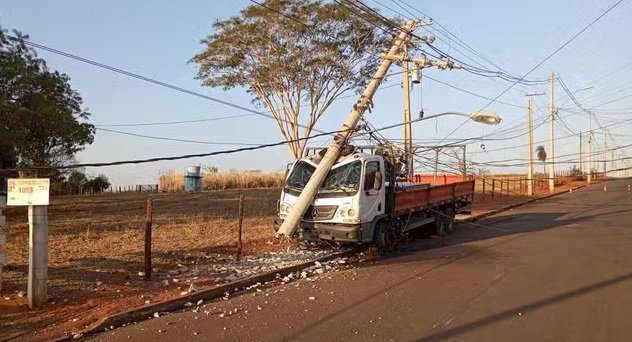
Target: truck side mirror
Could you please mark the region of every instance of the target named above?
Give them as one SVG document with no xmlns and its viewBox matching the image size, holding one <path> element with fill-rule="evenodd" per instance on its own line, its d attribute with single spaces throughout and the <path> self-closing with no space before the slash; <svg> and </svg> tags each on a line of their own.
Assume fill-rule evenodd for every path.
<svg viewBox="0 0 632 342">
<path fill-rule="evenodd" d="M 284 178 L 287 179 L 288 174 L 293 164 L 294 163 L 288 163 L 286 167 L 285 174 Z"/>
<path fill-rule="evenodd" d="M 376 190 L 380 190 L 382 186 L 382 173 L 378 171 L 378 172 L 375 173 L 374 180 L 373 189 Z"/>
</svg>

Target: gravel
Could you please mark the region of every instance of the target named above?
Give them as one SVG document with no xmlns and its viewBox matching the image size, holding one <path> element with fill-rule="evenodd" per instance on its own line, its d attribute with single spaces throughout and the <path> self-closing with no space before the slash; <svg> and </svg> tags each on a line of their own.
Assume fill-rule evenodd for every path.
<svg viewBox="0 0 632 342">
<path fill-rule="evenodd" d="M 339 249 L 330 248 L 326 249 L 276 252 L 256 253 L 244 256 L 239 261 L 227 258 L 213 258 L 207 257 L 208 263 L 191 267 L 184 266 L 184 261 L 180 261 L 176 270 L 168 271 L 172 282 L 185 281 L 189 282 L 199 276 L 212 279 L 218 284 L 224 284 L 279 270 L 332 255 L 343 250 Z M 315 262 L 315 265 L 302 271 L 288 274 L 277 274 L 277 278 L 283 283 L 287 283 L 296 279 L 308 277 L 314 273 L 321 274 L 331 271 L 336 264 Z M 188 292 L 192 293 L 198 290 L 196 285 L 191 284 Z M 259 284 L 242 290 L 249 290 L 263 285 Z M 340 259 L 336 262 L 341 264 L 345 263 L 346 259 Z M 168 285 L 168 281 L 163 281 L 164 285 Z M 173 278 L 176 273 L 179 278 Z M 182 290 L 182 295 L 186 294 Z"/>
</svg>

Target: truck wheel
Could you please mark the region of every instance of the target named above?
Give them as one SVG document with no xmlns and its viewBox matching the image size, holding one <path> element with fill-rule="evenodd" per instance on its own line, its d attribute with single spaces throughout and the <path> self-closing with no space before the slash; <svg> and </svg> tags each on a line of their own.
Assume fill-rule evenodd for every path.
<svg viewBox="0 0 632 342">
<path fill-rule="evenodd" d="M 445 230 L 446 234 L 450 234 L 454 231 L 453 230 L 455 219 L 455 212 L 453 208 L 450 208 L 446 209 L 445 214 L 446 216 L 443 217 L 445 222 L 444 224 L 445 226 Z"/>
<path fill-rule="evenodd" d="M 395 237 L 390 227 L 390 226 L 386 220 L 382 220 L 377 223 L 377 227 L 376 236 L 375 240 L 379 254 L 382 254 L 393 251 L 395 243 Z"/>
</svg>

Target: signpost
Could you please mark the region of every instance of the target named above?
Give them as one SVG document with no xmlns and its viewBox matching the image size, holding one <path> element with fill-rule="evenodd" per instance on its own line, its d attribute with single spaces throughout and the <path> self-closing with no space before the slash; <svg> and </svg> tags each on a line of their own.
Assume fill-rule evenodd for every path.
<svg viewBox="0 0 632 342">
<path fill-rule="evenodd" d="M 6 197 L 0 194 L 0 291 L 2 288 L 2 270 L 3 266 L 6 262 L 5 246 L 6 242 L 5 230 L 6 220 L 5 216 L 4 211 L 6 207 Z"/>
<path fill-rule="evenodd" d="M 47 278 L 48 256 L 48 226 L 47 207 L 49 203 L 50 179 L 8 179 L 7 206 L 28 206 L 29 232 L 29 266 L 28 289 L 27 293 L 28 299 L 28 304 L 30 308 L 39 307 L 45 305 L 47 301 Z"/>
<path fill-rule="evenodd" d="M 47 206 L 49 203 L 49 199 L 50 179 L 8 179 L 8 191 L 7 206 Z"/>
</svg>

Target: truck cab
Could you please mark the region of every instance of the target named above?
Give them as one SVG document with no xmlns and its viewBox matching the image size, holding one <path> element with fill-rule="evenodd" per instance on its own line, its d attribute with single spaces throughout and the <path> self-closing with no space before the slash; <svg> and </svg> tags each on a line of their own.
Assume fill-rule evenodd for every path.
<svg viewBox="0 0 632 342">
<path fill-rule="evenodd" d="M 386 209 L 386 185 L 384 172 L 385 168 L 383 156 L 364 153 L 353 153 L 339 158 L 328 174 L 312 203 L 301 220 L 298 234 L 300 239 L 309 240 L 324 240 L 346 242 L 371 242 L 373 238 L 372 225 L 377 217 L 384 216 Z M 319 154 L 299 159 L 295 161 L 289 170 L 281 195 L 278 208 L 278 220 L 274 220 L 276 230 L 293 207 L 303 189 L 314 172 L 321 158 Z"/>
</svg>

